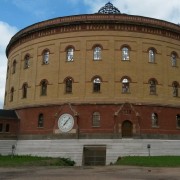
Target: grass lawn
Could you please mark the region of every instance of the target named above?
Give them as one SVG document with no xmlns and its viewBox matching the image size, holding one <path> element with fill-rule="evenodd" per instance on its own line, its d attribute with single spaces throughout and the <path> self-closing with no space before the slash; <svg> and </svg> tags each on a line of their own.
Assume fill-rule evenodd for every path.
<svg viewBox="0 0 180 180">
<path fill-rule="evenodd" d="M 130 156 L 126 157 L 122 157 L 118 158 L 117 163 L 116 161 L 115 165 L 128 165 L 139 166 L 156 167 L 180 167 L 180 156 L 149 156 L 151 157 L 145 156 Z"/>
<path fill-rule="evenodd" d="M 19 155 L 11 156 L 4 156 L 0 155 L 0 167 L 7 167 L 14 166 L 12 167 L 23 166 L 74 166 L 75 162 L 71 160 L 66 158 L 62 158 L 58 157 L 58 158 L 47 157 L 29 156 L 17 156 Z"/>
</svg>

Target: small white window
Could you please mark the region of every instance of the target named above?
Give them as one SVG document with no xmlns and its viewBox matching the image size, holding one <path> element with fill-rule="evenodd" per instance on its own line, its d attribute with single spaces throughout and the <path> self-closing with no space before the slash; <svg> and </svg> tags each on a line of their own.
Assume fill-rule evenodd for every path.
<svg viewBox="0 0 180 180">
<path fill-rule="evenodd" d="M 48 50 L 45 50 L 43 54 L 43 64 L 48 64 L 49 62 L 49 54 L 50 54 Z"/>
<path fill-rule="evenodd" d="M 74 59 L 74 49 L 72 48 L 68 48 L 67 51 L 67 61 L 73 61 Z"/>
<path fill-rule="evenodd" d="M 122 60 L 124 61 L 129 60 L 129 48 L 125 47 L 123 47 L 122 50 Z"/>
<path fill-rule="evenodd" d="M 98 46 L 94 48 L 94 60 L 101 60 L 101 51 L 102 51 L 101 47 Z"/>
<path fill-rule="evenodd" d="M 150 63 L 154 63 L 155 61 L 155 51 L 152 49 L 150 49 L 149 52 L 149 61 Z"/>
</svg>

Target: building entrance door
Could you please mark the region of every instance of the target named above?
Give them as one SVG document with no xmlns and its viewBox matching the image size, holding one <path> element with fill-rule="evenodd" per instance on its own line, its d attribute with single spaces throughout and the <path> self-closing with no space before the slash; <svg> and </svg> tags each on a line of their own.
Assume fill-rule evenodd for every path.
<svg viewBox="0 0 180 180">
<path fill-rule="evenodd" d="M 94 166 L 101 165 L 101 166 L 106 164 L 106 146 L 84 146 L 83 155 L 83 162 L 84 160 L 83 164 L 86 166 Z"/>
<path fill-rule="evenodd" d="M 122 137 L 125 138 L 131 138 L 133 134 L 132 132 L 133 130 L 133 125 L 129 120 L 125 120 L 122 125 Z"/>
</svg>

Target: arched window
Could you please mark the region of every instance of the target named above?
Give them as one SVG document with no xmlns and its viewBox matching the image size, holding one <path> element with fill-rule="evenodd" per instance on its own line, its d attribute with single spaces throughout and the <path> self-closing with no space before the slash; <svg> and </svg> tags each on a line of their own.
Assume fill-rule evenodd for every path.
<svg viewBox="0 0 180 180">
<path fill-rule="evenodd" d="M 123 47 L 122 50 L 122 60 L 124 61 L 129 60 L 129 48 L 127 47 Z"/>
<path fill-rule="evenodd" d="M 178 97 L 178 90 L 179 86 L 178 82 L 175 81 L 175 83 L 174 81 L 172 85 L 173 89 L 173 95 L 174 97 Z"/>
<path fill-rule="evenodd" d="M 7 73 L 6 77 L 8 80 L 9 72 L 9 64 L 7 68 Z"/>
<path fill-rule="evenodd" d="M 122 78 L 122 82 L 121 80 L 122 84 L 122 93 L 129 93 L 130 91 L 129 82 L 128 78 Z"/>
<path fill-rule="evenodd" d="M 43 53 L 43 62 L 41 63 L 46 64 L 50 63 L 49 62 L 49 57 L 50 53 L 49 50 L 44 50 Z"/>
<path fill-rule="evenodd" d="M 153 49 L 149 49 L 149 61 L 150 63 L 154 63 L 155 61 L 155 50 Z"/>
<path fill-rule="evenodd" d="M 101 79 L 99 77 L 95 77 L 93 80 L 93 92 L 100 92 L 101 88 Z"/>
<path fill-rule="evenodd" d="M 94 49 L 94 55 L 93 59 L 96 60 L 101 60 L 102 59 L 101 55 L 102 49 L 100 46 L 96 46 Z"/>
<path fill-rule="evenodd" d="M 158 114 L 153 112 L 151 116 L 152 123 L 152 127 L 157 127 L 158 125 Z"/>
<path fill-rule="evenodd" d="M 27 68 L 29 68 L 30 64 L 30 57 L 27 53 L 27 55 L 25 55 L 24 60 L 24 66 L 25 70 Z"/>
<path fill-rule="evenodd" d="M 69 61 L 74 61 L 74 48 L 70 47 L 72 48 L 68 48 L 66 54 L 67 52 L 66 56 L 66 60 Z"/>
<path fill-rule="evenodd" d="M 150 80 L 149 81 L 150 94 L 152 95 L 155 95 L 156 93 L 156 86 L 157 82 L 153 79 L 152 79 Z"/>
<path fill-rule="evenodd" d="M 48 84 L 46 80 L 42 80 L 41 83 L 41 94 L 42 96 L 46 96 L 47 94 L 47 84 Z"/>
<path fill-rule="evenodd" d="M 172 54 L 171 52 L 171 63 L 173 67 L 177 66 L 177 55 L 174 51 Z"/>
<path fill-rule="evenodd" d="M 28 84 L 26 83 L 24 83 L 22 87 L 22 98 L 27 98 L 27 92 Z"/>
<path fill-rule="evenodd" d="M 16 65 L 17 63 L 15 59 L 13 62 L 12 73 L 14 74 L 16 71 Z"/>
<path fill-rule="evenodd" d="M 72 78 L 66 78 L 65 81 L 65 93 L 72 93 L 72 85 L 73 81 Z"/>
<path fill-rule="evenodd" d="M 177 114 L 176 116 L 177 128 L 180 128 L 180 114 Z"/>
<path fill-rule="evenodd" d="M 13 101 L 14 97 L 14 87 L 12 87 L 10 93 L 10 101 Z"/>
<path fill-rule="evenodd" d="M 92 126 L 95 127 L 99 127 L 100 125 L 100 113 L 98 112 L 94 112 L 92 118 Z"/>
<path fill-rule="evenodd" d="M 38 121 L 38 127 L 41 128 L 44 126 L 44 118 L 43 114 L 39 114 Z"/>
</svg>

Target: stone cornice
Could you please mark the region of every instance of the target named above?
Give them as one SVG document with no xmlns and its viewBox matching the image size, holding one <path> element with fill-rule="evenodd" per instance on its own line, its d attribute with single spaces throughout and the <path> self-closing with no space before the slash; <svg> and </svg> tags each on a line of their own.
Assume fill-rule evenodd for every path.
<svg viewBox="0 0 180 180">
<path fill-rule="evenodd" d="M 71 32 L 80 31 L 96 31 L 108 30 L 115 31 L 130 31 L 144 33 L 154 34 L 167 37 L 178 40 L 180 40 L 180 26 L 172 23 L 161 20 L 146 17 L 129 15 L 123 14 L 90 14 L 88 15 L 81 15 L 62 17 L 52 19 L 38 23 L 34 24 L 23 29 L 14 35 L 10 41 L 6 49 L 6 54 L 8 58 L 8 56 L 10 51 L 16 47 L 28 41 L 38 38 L 55 34 Z"/>
<path fill-rule="evenodd" d="M 171 104 L 155 103 L 139 102 L 132 102 L 132 103 L 124 101 L 118 102 L 88 102 L 81 101 L 77 102 L 72 102 L 70 103 L 74 108 L 74 106 L 97 105 L 101 106 L 101 105 L 105 106 L 104 105 L 120 106 L 124 104 L 130 104 L 136 107 L 141 106 L 155 107 L 172 108 L 180 108 L 180 105 L 175 104 Z M 57 106 L 68 105 L 69 103 L 70 102 L 58 102 L 56 103 L 46 103 L 40 104 L 42 103 L 36 104 L 25 105 L 21 105 L 14 107 L 6 107 L 3 109 L 10 110 L 17 110 L 21 109 L 36 108 L 48 107 Z"/>
</svg>

